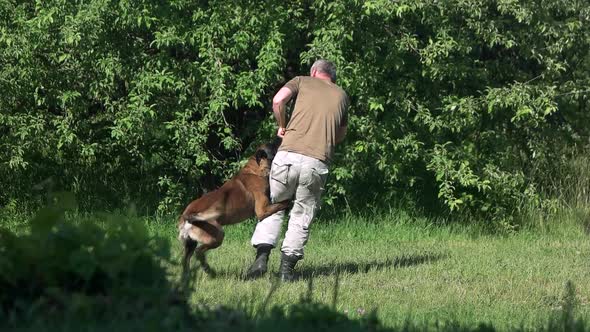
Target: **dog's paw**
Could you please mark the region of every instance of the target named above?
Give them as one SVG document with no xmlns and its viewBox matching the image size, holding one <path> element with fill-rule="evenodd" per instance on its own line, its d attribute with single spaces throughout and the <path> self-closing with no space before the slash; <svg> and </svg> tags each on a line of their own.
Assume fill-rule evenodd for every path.
<svg viewBox="0 0 590 332">
<path fill-rule="evenodd" d="M 210 278 L 216 278 L 218 274 L 217 273 L 216 271 L 210 268 L 206 270 L 205 271 Z"/>
</svg>

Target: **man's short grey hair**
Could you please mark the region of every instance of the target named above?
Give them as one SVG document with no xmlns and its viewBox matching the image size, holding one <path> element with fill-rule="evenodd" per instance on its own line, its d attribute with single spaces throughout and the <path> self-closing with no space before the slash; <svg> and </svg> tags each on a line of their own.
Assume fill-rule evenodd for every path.
<svg viewBox="0 0 590 332">
<path fill-rule="evenodd" d="M 330 76 L 332 82 L 336 82 L 336 66 L 331 62 L 327 60 L 323 59 L 318 59 L 320 60 L 315 61 L 310 70 L 311 73 L 315 70 L 322 73 L 327 74 Z"/>
</svg>

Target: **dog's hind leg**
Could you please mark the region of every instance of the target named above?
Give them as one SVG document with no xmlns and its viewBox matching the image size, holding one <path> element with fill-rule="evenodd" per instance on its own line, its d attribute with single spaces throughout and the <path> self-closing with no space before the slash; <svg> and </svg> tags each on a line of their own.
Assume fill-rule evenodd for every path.
<svg viewBox="0 0 590 332">
<path fill-rule="evenodd" d="M 205 252 L 212 248 L 208 247 L 210 246 L 200 244 L 196 250 L 196 255 L 195 253 L 196 258 L 200 263 L 201 267 L 205 273 L 212 277 L 216 277 L 216 273 L 210 266 L 207 262 Z"/>
<path fill-rule="evenodd" d="M 182 262 L 183 266 L 183 273 L 185 273 L 189 271 L 190 265 L 190 260 L 197 247 L 197 242 L 193 240 L 189 237 L 190 238 L 186 238 L 182 239 L 184 249 Z"/>
<path fill-rule="evenodd" d="M 224 231 L 217 221 L 211 221 L 209 222 L 200 222 L 195 225 L 192 225 L 187 222 L 181 227 L 181 230 L 187 229 L 187 232 L 181 234 L 180 238 L 185 244 L 185 248 L 189 248 L 185 252 L 185 258 L 187 262 L 187 268 L 192 253 L 194 252 L 197 260 L 199 261 L 204 272 L 211 276 L 215 276 L 215 272 L 211 268 L 207 262 L 205 254 L 208 250 L 216 248 L 222 244 L 224 237 Z M 185 234 L 188 236 L 181 236 Z M 193 242 L 186 242 L 187 240 Z M 186 247 L 187 244 L 190 247 Z M 198 241 L 198 246 L 196 245 Z"/>
</svg>

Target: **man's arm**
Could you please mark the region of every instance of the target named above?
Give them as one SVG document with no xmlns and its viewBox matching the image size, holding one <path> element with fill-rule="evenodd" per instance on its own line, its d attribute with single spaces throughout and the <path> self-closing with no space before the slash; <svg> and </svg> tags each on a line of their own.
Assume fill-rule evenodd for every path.
<svg viewBox="0 0 590 332">
<path fill-rule="evenodd" d="M 340 126 L 337 130 L 335 140 L 336 138 L 336 144 L 337 144 L 341 143 L 344 139 L 346 135 L 347 131 L 347 125 L 342 125 L 344 126 Z"/>
<path fill-rule="evenodd" d="M 278 124 L 279 128 L 277 132 L 277 136 L 284 137 L 286 125 L 286 117 L 285 106 L 287 102 L 291 99 L 293 93 L 288 87 L 282 87 L 273 98 L 273 112 L 276 120 Z"/>
</svg>

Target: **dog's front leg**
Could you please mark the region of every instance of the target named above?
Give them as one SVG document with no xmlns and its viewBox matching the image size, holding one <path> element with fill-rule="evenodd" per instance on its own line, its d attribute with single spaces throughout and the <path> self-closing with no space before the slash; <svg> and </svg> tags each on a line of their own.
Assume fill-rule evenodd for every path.
<svg viewBox="0 0 590 332">
<path fill-rule="evenodd" d="M 253 196 L 255 196 L 255 210 L 256 218 L 260 221 L 279 211 L 286 209 L 290 206 L 291 201 L 286 200 L 286 201 L 279 202 L 271 205 L 267 195 L 261 193 L 257 193 Z"/>
</svg>

